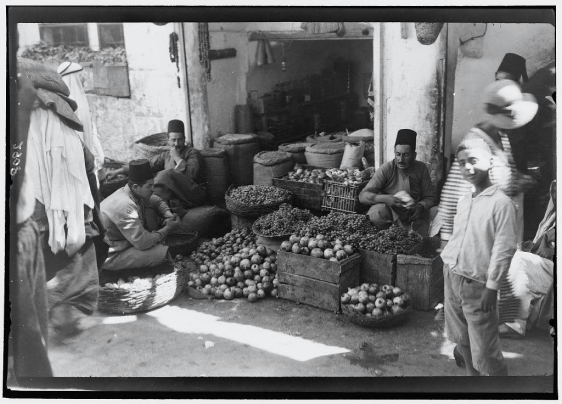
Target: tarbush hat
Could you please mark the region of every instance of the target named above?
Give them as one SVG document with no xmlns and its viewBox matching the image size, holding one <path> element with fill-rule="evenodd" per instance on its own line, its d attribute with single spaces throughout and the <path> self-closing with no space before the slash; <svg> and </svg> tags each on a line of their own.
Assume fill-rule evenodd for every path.
<svg viewBox="0 0 562 404">
<path fill-rule="evenodd" d="M 417 133 L 414 131 L 410 129 L 400 129 L 397 133 L 397 135 L 395 145 L 409 145 L 411 146 L 414 151 L 416 147 L 416 141 Z"/>
<path fill-rule="evenodd" d="M 83 70 L 83 68 L 80 64 L 73 62 L 68 62 L 68 61 L 60 64 L 58 68 L 57 67 L 57 72 L 62 76 L 73 73 L 78 72 Z"/>
<path fill-rule="evenodd" d="M 516 82 L 509 80 L 500 80 L 494 82 L 486 87 L 484 91 L 483 102 L 483 106 L 486 113 L 486 120 L 499 129 L 515 129 L 524 126 L 532 120 L 538 111 L 538 104 L 535 97 L 530 94 L 522 92 L 519 86 Z"/>
<path fill-rule="evenodd" d="M 168 129 L 167 134 L 174 132 L 185 133 L 184 124 L 181 120 L 170 120 L 168 124 Z"/>
<path fill-rule="evenodd" d="M 528 81 L 526 66 L 526 59 L 519 55 L 512 53 L 506 53 L 498 69 L 498 73 L 500 71 L 508 73 L 514 77 L 518 81 L 523 78 L 524 83 Z"/>
<path fill-rule="evenodd" d="M 147 159 L 131 160 L 129 166 L 129 180 L 133 183 L 139 184 L 143 184 L 149 180 L 154 178 L 152 170 L 149 162 Z"/>
</svg>

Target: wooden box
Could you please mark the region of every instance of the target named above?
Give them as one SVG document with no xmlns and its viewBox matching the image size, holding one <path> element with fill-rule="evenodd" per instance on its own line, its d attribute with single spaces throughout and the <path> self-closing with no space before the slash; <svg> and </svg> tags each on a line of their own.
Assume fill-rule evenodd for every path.
<svg viewBox="0 0 562 404">
<path fill-rule="evenodd" d="M 360 272 L 360 283 L 376 283 L 381 286 L 387 284 L 395 286 L 396 278 L 396 255 L 384 254 L 362 249 L 359 249 L 359 253 L 361 257 Z"/>
<path fill-rule="evenodd" d="M 439 256 L 433 259 L 399 254 L 396 260 L 396 286 L 410 295 L 413 304 L 413 308 L 421 310 L 433 310 L 438 303 L 443 301 L 444 293 L 443 262 Z"/>
<path fill-rule="evenodd" d="M 322 210 L 323 197 L 324 193 L 323 188 L 323 184 L 306 183 L 279 178 L 272 178 L 272 185 L 281 188 L 286 189 L 292 192 L 293 196 L 292 205 L 304 209 Z"/>
<path fill-rule="evenodd" d="M 341 311 L 340 300 L 342 294 L 352 287 L 359 285 L 359 264 L 361 259 L 360 255 L 356 254 L 340 262 L 333 262 L 328 260 L 279 251 L 277 257 L 278 269 L 277 273 L 279 282 L 278 289 L 279 297 L 331 311 L 336 312 Z"/>
</svg>

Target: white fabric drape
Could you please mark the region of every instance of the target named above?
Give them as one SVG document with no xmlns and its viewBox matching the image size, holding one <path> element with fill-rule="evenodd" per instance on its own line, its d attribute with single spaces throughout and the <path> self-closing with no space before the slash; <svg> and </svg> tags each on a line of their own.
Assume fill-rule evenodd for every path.
<svg viewBox="0 0 562 404">
<path fill-rule="evenodd" d="M 83 146 L 77 132 L 65 125 L 55 113 L 49 109 L 36 108 L 32 111 L 30 119 L 28 155 L 26 167 L 33 181 L 35 197 L 38 201 L 45 205 L 49 226 L 49 238 L 48 243 L 55 254 L 64 249 L 71 257 L 81 248 L 85 241 L 84 212 L 84 204 L 93 209 L 94 202 L 90 189 L 86 173 Z"/>
<path fill-rule="evenodd" d="M 72 73 L 63 76 L 62 79 L 68 87 L 70 91 L 70 98 L 72 99 L 77 103 L 78 107 L 75 112 L 82 123 L 84 128 L 83 132 L 77 132 L 80 138 L 89 150 L 93 152 L 93 137 L 92 122 L 87 97 L 82 85 L 79 74 Z"/>
</svg>

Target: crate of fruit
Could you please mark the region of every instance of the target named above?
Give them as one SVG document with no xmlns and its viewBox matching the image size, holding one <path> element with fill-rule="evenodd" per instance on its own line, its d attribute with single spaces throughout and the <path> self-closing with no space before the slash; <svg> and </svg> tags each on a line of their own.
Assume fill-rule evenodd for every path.
<svg viewBox="0 0 562 404">
<path fill-rule="evenodd" d="M 293 205 L 302 208 L 316 210 L 320 211 L 322 209 L 323 193 L 323 184 L 325 176 L 324 169 L 312 166 L 296 164 L 293 170 L 282 177 L 272 179 L 272 185 L 290 191 L 293 195 Z"/>
<path fill-rule="evenodd" d="M 321 248 L 323 240 L 318 240 L 317 244 L 313 245 L 314 238 L 302 237 L 298 243 L 283 242 L 277 256 L 278 271 L 277 273 L 279 282 L 278 289 L 279 297 L 320 308 L 336 312 L 341 311 L 340 302 L 340 296 L 352 286 L 359 282 L 359 265 L 361 258 L 359 254 L 351 250 L 345 251 L 341 245 L 332 246 L 326 242 L 324 250 Z"/>
<path fill-rule="evenodd" d="M 364 283 L 359 286 L 354 288 L 349 288 L 348 291 L 342 294 L 341 299 L 342 311 L 348 317 L 350 321 L 363 327 L 376 328 L 387 328 L 399 325 L 406 321 L 408 315 L 412 310 L 412 299 L 409 293 L 405 293 L 402 289 L 388 284 L 382 285 L 374 283 Z"/>
</svg>

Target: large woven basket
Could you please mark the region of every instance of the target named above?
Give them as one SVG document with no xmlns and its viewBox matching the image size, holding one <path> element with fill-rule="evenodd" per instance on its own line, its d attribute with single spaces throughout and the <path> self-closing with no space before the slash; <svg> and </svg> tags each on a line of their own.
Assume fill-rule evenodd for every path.
<svg viewBox="0 0 562 404">
<path fill-rule="evenodd" d="M 188 279 L 187 272 L 180 265 L 176 268 L 170 263 L 166 263 L 157 267 L 151 268 L 142 268 L 135 270 L 121 271 L 113 271 L 110 274 L 104 273 L 104 280 L 100 280 L 100 288 L 98 302 L 98 309 L 102 312 L 121 315 L 147 311 L 163 306 L 179 295 L 187 283 Z M 115 288 L 106 286 L 109 281 L 115 281 L 119 278 L 131 276 L 136 275 L 140 277 L 153 276 L 160 276 L 157 280 L 153 281 L 150 285 L 140 285 L 130 284 L 130 289 Z"/>
<path fill-rule="evenodd" d="M 245 204 L 233 199 L 230 195 L 231 191 L 235 188 L 232 184 L 227 191 L 225 195 L 226 208 L 232 213 L 236 215 L 248 218 L 256 218 L 262 215 L 270 213 L 278 209 L 281 204 L 286 203 L 291 203 L 292 199 L 292 193 L 288 193 L 286 198 L 272 204 L 259 204 L 255 205 Z"/>
<path fill-rule="evenodd" d="M 412 310 L 411 306 L 406 307 L 402 313 L 395 315 L 391 315 L 379 317 L 369 317 L 356 312 L 347 304 L 342 304 L 342 312 L 354 323 L 361 326 L 371 328 L 390 328 L 404 323 Z"/>
<path fill-rule="evenodd" d="M 151 135 L 143 138 L 133 143 L 133 149 L 135 158 L 140 159 L 148 159 L 156 155 L 169 150 L 169 146 L 167 145 L 168 139 L 168 134 L 165 132 Z"/>
<path fill-rule="evenodd" d="M 186 256 L 192 252 L 197 246 L 198 240 L 198 232 L 196 231 L 194 232 L 186 233 L 172 234 L 168 235 L 164 244 L 169 247 L 169 251 L 172 257 L 174 257 L 179 254 Z"/>
</svg>

